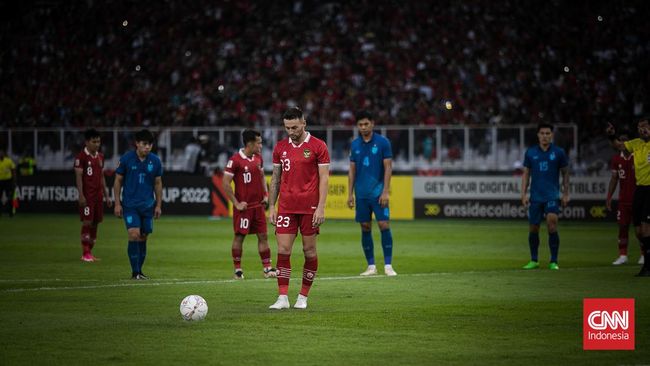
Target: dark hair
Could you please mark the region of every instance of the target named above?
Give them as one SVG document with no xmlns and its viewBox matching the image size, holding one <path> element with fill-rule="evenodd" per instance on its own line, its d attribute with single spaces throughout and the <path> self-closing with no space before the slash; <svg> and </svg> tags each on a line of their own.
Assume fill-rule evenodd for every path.
<svg viewBox="0 0 650 366">
<path fill-rule="evenodd" d="M 287 120 L 302 119 L 303 117 L 303 113 L 302 111 L 299 107 L 295 106 L 290 108 L 289 108 L 284 112 L 283 116 L 283 120 Z"/>
<path fill-rule="evenodd" d="M 89 128 L 91 129 L 87 129 L 84 133 L 84 136 L 86 141 L 96 138 L 100 138 L 101 136 L 99 132 L 95 129 L 93 128 Z"/>
<path fill-rule="evenodd" d="M 370 111 L 366 110 L 360 110 L 362 111 L 357 111 L 355 114 L 355 121 L 357 122 L 363 119 L 367 119 L 371 121 L 374 121 L 374 117 L 372 113 Z"/>
<path fill-rule="evenodd" d="M 552 125 L 549 123 L 540 123 L 537 128 L 537 132 L 544 128 L 549 128 L 551 131 L 551 133 L 554 129 L 553 125 Z"/>
<path fill-rule="evenodd" d="M 639 118 L 637 122 L 637 124 L 638 124 L 645 121 L 645 122 L 649 122 L 650 124 L 650 116 L 644 116 L 640 118 Z"/>
<path fill-rule="evenodd" d="M 142 129 L 144 130 L 138 131 L 135 135 L 135 141 L 137 142 L 144 141 L 142 142 L 147 142 L 151 144 L 153 144 L 154 140 L 154 136 L 152 132 L 147 129 Z"/>
<path fill-rule="evenodd" d="M 247 142 L 256 141 L 257 137 L 261 137 L 261 133 L 258 131 L 250 129 L 247 129 L 242 132 L 242 139 L 245 146 L 249 143 Z"/>
</svg>

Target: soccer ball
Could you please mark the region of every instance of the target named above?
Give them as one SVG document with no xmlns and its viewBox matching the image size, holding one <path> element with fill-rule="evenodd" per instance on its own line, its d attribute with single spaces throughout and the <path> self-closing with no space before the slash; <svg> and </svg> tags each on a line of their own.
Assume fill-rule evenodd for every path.
<svg viewBox="0 0 650 366">
<path fill-rule="evenodd" d="M 182 300 L 180 304 L 180 312 L 183 318 L 188 321 L 196 321 L 201 320 L 205 318 L 208 312 L 208 307 L 207 303 L 204 298 L 198 295 L 189 295 Z"/>
</svg>

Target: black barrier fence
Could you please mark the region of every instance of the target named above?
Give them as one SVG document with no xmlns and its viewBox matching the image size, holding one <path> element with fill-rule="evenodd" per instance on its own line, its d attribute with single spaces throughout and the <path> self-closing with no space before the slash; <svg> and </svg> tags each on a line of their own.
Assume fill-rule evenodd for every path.
<svg viewBox="0 0 650 366">
<path fill-rule="evenodd" d="M 200 215 L 214 215 L 223 216 L 227 215 L 227 203 L 220 186 L 221 179 L 216 177 L 176 175 L 163 176 L 163 214 Z M 73 173 L 67 174 L 47 174 L 25 177 L 21 177 L 17 188 L 19 203 L 18 212 L 59 213 L 73 213 L 77 212 L 78 193 L 75 184 L 75 178 Z M 112 191 L 113 177 L 107 177 L 106 181 L 112 198 Z M 105 205 L 105 214 L 111 212 Z"/>
<path fill-rule="evenodd" d="M 447 199 L 440 200 L 430 199 L 414 199 L 414 218 L 438 219 L 443 218 L 478 218 L 501 219 L 527 219 L 528 209 L 517 200 L 471 200 L 467 199 L 463 200 Z M 604 201 L 584 200 L 570 202 L 568 206 L 561 209 L 559 215 L 560 219 L 577 220 L 616 221 L 616 207 L 615 203 L 612 211 L 607 211 Z"/>
</svg>

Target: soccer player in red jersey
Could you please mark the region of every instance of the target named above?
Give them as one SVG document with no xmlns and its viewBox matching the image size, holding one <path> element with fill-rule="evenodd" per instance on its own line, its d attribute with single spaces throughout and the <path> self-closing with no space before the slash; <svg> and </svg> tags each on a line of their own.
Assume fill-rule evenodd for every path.
<svg viewBox="0 0 650 366">
<path fill-rule="evenodd" d="M 611 160 L 611 166 L 612 174 L 609 184 L 606 205 L 608 211 L 612 209 L 611 203 L 613 194 L 619 184 L 619 189 L 617 213 L 617 220 L 619 227 L 618 241 L 619 257 L 611 264 L 618 265 L 625 264 L 628 260 L 628 245 L 629 229 L 632 219 L 632 205 L 636 185 L 634 169 L 634 156 L 631 152 L 624 150 L 613 156 Z M 623 142 L 628 140 L 627 134 L 619 134 L 619 141 Z M 643 264 L 643 252 L 639 260 L 639 264 Z"/>
<path fill-rule="evenodd" d="M 224 191 L 233 204 L 233 221 L 234 237 L 232 245 L 232 254 L 235 271 L 234 279 L 244 279 L 243 272 L 241 268 L 241 261 L 243 242 L 247 234 L 257 234 L 258 242 L 258 250 L 263 266 L 263 273 L 265 278 L 276 277 L 276 269 L 271 266 L 271 253 L 268 242 L 265 212 L 265 206 L 268 206 L 268 195 L 263 168 L 263 161 L 261 156 L 262 142 L 261 132 L 246 129 L 242 134 L 244 147 L 231 157 L 224 170 L 223 185 Z M 234 180 L 235 192 L 233 193 L 231 184 Z"/>
<path fill-rule="evenodd" d="M 317 236 L 320 226 L 325 220 L 325 208 L 328 186 L 330 156 L 325 142 L 313 136 L 305 130 L 306 122 L 302 112 L 298 107 L 293 107 L 284 112 L 283 121 L 288 137 L 278 142 L 273 150 L 273 172 L 270 185 L 269 220 L 276 228 L 276 236 L 278 245 L 277 274 L 279 297 L 269 309 L 282 309 L 289 308 L 288 291 L 291 269 L 290 258 L 294 242 L 299 230 L 302 236 L 303 251 L 305 259 L 303 270 L 302 288 L 293 308 L 303 309 L 307 308 L 307 297 L 318 269 L 317 248 Z M 279 206 L 277 212 L 275 206 L 279 194 Z"/>
<path fill-rule="evenodd" d="M 82 222 L 81 232 L 82 260 L 86 262 L 91 262 L 98 260 L 91 252 L 96 242 L 98 225 L 103 219 L 103 201 L 105 196 L 109 207 L 113 206 L 103 172 L 104 162 L 104 156 L 99 151 L 101 144 L 101 137 L 98 131 L 94 129 L 88 129 L 85 133 L 85 147 L 77 156 L 74 164 L 74 168 L 76 179 L 76 184 L 79 194 L 78 201 L 80 218 Z"/>
</svg>

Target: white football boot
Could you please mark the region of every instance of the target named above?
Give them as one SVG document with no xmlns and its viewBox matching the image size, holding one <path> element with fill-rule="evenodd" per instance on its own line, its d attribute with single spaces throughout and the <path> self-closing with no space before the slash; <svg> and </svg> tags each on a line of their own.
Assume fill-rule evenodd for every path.
<svg viewBox="0 0 650 366">
<path fill-rule="evenodd" d="M 611 264 L 616 266 L 621 265 L 627 263 L 628 259 L 629 258 L 625 255 L 621 255 Z"/>
<path fill-rule="evenodd" d="M 387 276 L 397 276 L 397 274 L 392 267 L 392 265 L 385 265 L 384 267 L 384 271 Z"/>
<path fill-rule="evenodd" d="M 378 273 L 375 265 L 369 265 L 366 270 L 359 275 L 362 276 L 370 276 L 377 275 Z"/>
<path fill-rule="evenodd" d="M 307 307 L 307 299 L 309 298 L 300 294 L 299 294 L 297 298 L 295 305 L 294 303 L 294 308 L 299 309 L 306 309 Z"/>
<path fill-rule="evenodd" d="M 286 309 L 290 308 L 290 306 L 287 295 L 279 295 L 277 300 L 273 305 L 269 306 L 269 309 L 276 309 L 274 310 Z"/>
</svg>

